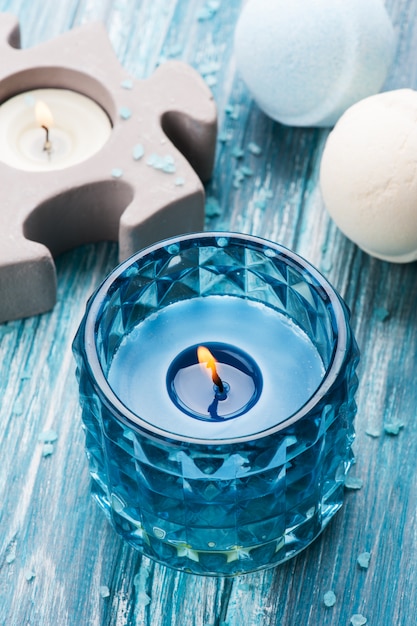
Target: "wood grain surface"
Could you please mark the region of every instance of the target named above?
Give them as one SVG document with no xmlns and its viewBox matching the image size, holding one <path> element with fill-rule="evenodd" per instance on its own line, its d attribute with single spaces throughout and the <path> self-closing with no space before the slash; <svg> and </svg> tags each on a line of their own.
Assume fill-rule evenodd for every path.
<svg viewBox="0 0 417 626">
<path fill-rule="evenodd" d="M 318 187 L 318 167 L 328 130 L 289 128 L 269 120 L 254 104 L 236 72 L 233 55 L 233 32 L 243 0 L 222 0 L 211 17 L 206 16 L 210 1 L 196 0 L 0 0 L 0 11 L 13 13 L 20 19 L 23 47 L 36 45 L 87 21 L 103 20 L 119 61 L 136 78 L 148 77 L 164 58 L 183 59 L 204 74 L 217 102 L 219 117 L 219 138 L 214 176 L 207 186 L 207 228 L 240 231 L 264 236 L 296 250 L 319 268 L 343 295 L 352 311 L 352 323 L 362 352 L 355 448 L 357 462 L 350 475 L 363 481 L 361 489 L 347 489 L 345 504 L 321 537 L 299 556 L 277 568 L 233 579 L 205 578 L 176 572 L 143 558 L 116 535 L 90 496 L 71 343 L 90 293 L 117 263 L 117 245 L 108 243 L 85 246 L 57 258 L 58 303 L 51 313 L 0 325 L 0 626 L 348 626 L 353 614 L 363 614 L 370 626 L 413 626 L 416 622 L 417 594 L 417 265 L 394 265 L 372 259 L 344 237 L 326 215 Z M 413 0 L 387 0 L 387 6 L 399 38 L 396 58 L 385 88 L 417 87 L 417 2 Z M 369 568 L 360 567 L 356 559 L 364 552 L 370 552 Z M 333 607 L 325 606 L 324 594 L 331 589 L 337 597 Z M 236 169 L 244 164 L 254 172 L 240 181 Z M 261 154 L 255 156 L 247 148 L 252 141 L 261 147 Z M 7 195 L 7 181 L 1 181 L 0 194 Z M 240 160 L 235 156 L 237 148 L 244 151 Z"/>
</svg>

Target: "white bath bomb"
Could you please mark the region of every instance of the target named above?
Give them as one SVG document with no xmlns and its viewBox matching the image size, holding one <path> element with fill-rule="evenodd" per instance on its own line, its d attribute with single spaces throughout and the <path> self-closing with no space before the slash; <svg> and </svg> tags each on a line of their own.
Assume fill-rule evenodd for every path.
<svg viewBox="0 0 417 626">
<path fill-rule="evenodd" d="M 401 89 L 371 96 L 355 104 L 345 112 L 329 135 L 323 152 L 320 169 L 320 185 L 324 203 L 331 216 L 344 234 L 370 254 L 378 258 L 394 262 L 409 262 L 417 259 L 417 90 Z"/>
<path fill-rule="evenodd" d="M 379 91 L 383 85 L 393 58 L 395 46 L 394 30 L 382 0 L 249 0 L 239 18 L 235 33 L 235 52 L 237 68 L 253 97 L 261 109 L 272 118 L 287 125 L 302 126 L 332 126 L 346 109 L 359 100 Z"/>
</svg>

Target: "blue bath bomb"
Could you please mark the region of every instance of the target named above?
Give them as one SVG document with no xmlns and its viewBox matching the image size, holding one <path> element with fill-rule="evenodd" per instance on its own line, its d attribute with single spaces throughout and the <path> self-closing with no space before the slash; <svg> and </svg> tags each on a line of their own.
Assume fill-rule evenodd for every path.
<svg viewBox="0 0 417 626">
<path fill-rule="evenodd" d="M 253 97 L 261 109 L 272 118 L 284 124 L 298 126 L 333 126 L 345 110 L 356 102 L 379 91 L 384 82 L 393 59 L 395 48 L 394 30 L 382 0 L 249 0 L 239 18 L 235 33 L 235 52 L 237 68 Z"/>
</svg>

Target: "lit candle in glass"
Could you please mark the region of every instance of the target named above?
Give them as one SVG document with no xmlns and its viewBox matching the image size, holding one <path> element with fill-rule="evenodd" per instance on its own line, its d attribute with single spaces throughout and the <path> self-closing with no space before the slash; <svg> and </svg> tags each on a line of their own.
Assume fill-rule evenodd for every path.
<svg viewBox="0 0 417 626">
<path fill-rule="evenodd" d="M 350 317 L 340 297 L 318 271 L 297 255 L 283 247 L 255 237 L 228 233 L 211 233 L 185 236 L 159 243 L 133 256 L 111 273 L 91 299 L 74 343 L 94 494 L 122 536 L 149 557 L 176 568 L 203 574 L 235 575 L 281 563 L 307 546 L 323 529 L 342 503 L 345 477 L 352 461 L 353 421 L 356 410 L 354 399 L 358 353 L 348 321 Z"/>
</svg>

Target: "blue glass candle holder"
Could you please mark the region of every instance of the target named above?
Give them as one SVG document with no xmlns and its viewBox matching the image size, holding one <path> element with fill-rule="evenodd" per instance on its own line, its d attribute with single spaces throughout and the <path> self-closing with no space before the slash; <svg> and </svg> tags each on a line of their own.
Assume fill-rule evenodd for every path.
<svg viewBox="0 0 417 626">
<path fill-rule="evenodd" d="M 299 553 L 319 535 L 342 504 L 345 478 L 353 459 L 357 350 L 345 304 L 325 278 L 301 257 L 281 246 L 253 236 L 230 233 L 205 233 L 169 239 L 138 253 L 113 270 L 90 300 L 73 344 L 93 494 L 120 535 L 149 558 L 179 570 L 206 575 L 236 575 L 276 565 Z M 200 345 L 209 356 L 200 358 Z"/>
</svg>

